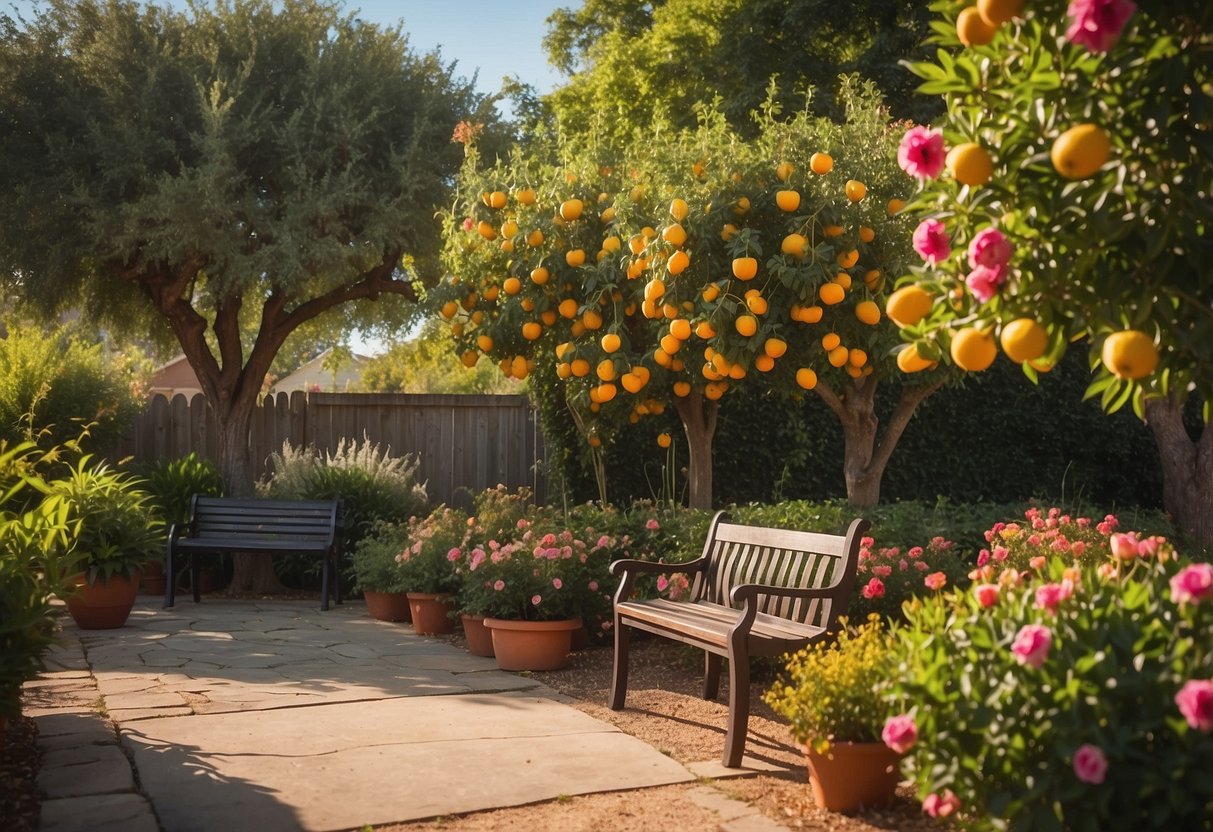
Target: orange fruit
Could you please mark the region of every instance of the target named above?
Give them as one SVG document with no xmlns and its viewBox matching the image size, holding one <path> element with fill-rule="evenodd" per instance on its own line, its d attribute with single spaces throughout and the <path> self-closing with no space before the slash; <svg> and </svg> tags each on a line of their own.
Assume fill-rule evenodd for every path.
<svg viewBox="0 0 1213 832">
<path fill-rule="evenodd" d="M 686 242 L 687 234 L 684 228 L 679 223 L 675 223 L 663 229 L 661 236 L 663 240 L 670 243 L 676 247 L 680 247 Z"/>
<path fill-rule="evenodd" d="M 628 242 L 631 253 L 635 255 L 638 255 L 642 253 L 646 245 L 646 240 L 643 235 L 637 234 L 629 238 Z"/>
<path fill-rule="evenodd" d="M 513 377 L 520 380 L 526 378 L 530 370 L 530 366 L 524 356 L 515 356 L 512 361 L 511 367 Z"/>
<path fill-rule="evenodd" d="M 768 372 L 774 368 L 775 364 L 775 360 L 767 354 L 762 354 L 755 357 L 754 362 L 754 368 L 761 372 Z"/>
<path fill-rule="evenodd" d="M 458 304 L 454 301 L 447 301 L 441 308 L 441 314 L 443 318 L 449 320 L 454 317 L 458 310 Z"/>
<path fill-rule="evenodd" d="M 757 259 L 752 257 L 735 258 L 732 262 L 732 272 L 734 276 L 740 280 L 746 281 L 750 280 L 756 276 L 758 265 Z"/>
<path fill-rule="evenodd" d="M 829 363 L 836 368 L 841 367 L 847 363 L 850 351 L 844 346 L 839 346 L 830 350 L 827 356 Z"/>
<path fill-rule="evenodd" d="M 487 240 L 492 240 L 496 238 L 497 232 L 489 222 L 481 220 L 477 225 L 476 228 L 480 236 Z"/>
<path fill-rule="evenodd" d="M 907 327 L 915 325 L 930 313 L 933 305 L 933 300 L 930 294 L 916 285 L 910 285 L 898 290 L 889 296 L 885 310 L 890 319 L 900 327 Z"/>
<path fill-rule="evenodd" d="M 867 191 L 866 187 L 863 183 L 856 180 L 848 180 L 845 186 L 845 192 L 848 199 L 853 203 L 857 203 L 865 198 Z"/>
<path fill-rule="evenodd" d="M 695 328 L 695 333 L 697 337 L 704 340 L 708 340 L 716 336 L 716 331 L 710 322 L 705 320 L 700 322 Z"/>
<path fill-rule="evenodd" d="M 465 328 L 463 322 L 454 322 L 450 328 L 452 336 L 457 338 L 463 335 Z"/>
<path fill-rule="evenodd" d="M 897 365 L 904 373 L 913 373 L 928 369 L 934 366 L 935 362 L 929 360 L 921 356 L 918 351 L 916 345 L 911 343 L 902 349 L 897 353 Z"/>
<path fill-rule="evenodd" d="M 773 359 L 781 357 L 786 353 L 787 347 L 787 342 L 779 338 L 772 337 L 767 339 L 763 346 L 765 355 Z"/>
<path fill-rule="evenodd" d="M 978 187 L 988 182 L 993 173 L 993 162 L 988 152 L 977 143 L 969 142 L 955 146 L 947 155 L 946 164 L 956 180 L 971 187 Z"/>
<path fill-rule="evenodd" d="M 967 47 L 985 45 L 990 43 L 994 37 L 998 26 L 992 25 L 983 18 L 976 7 L 967 7 L 960 12 L 956 20 L 957 35 L 962 44 Z"/>
<path fill-rule="evenodd" d="M 707 399 L 714 401 L 720 399 L 728 389 L 728 383 L 723 382 L 709 382 L 705 387 L 704 394 Z"/>
<path fill-rule="evenodd" d="M 1096 124 L 1084 123 L 1071 128 L 1060 135 L 1054 142 L 1050 155 L 1053 166 L 1059 173 L 1069 179 L 1074 180 L 1089 178 L 1099 170 L 1109 157 L 1111 147 L 1109 139 L 1105 131 Z"/>
<path fill-rule="evenodd" d="M 685 397 L 691 392 L 691 386 L 689 382 L 683 381 L 679 381 L 674 383 L 672 388 L 674 395 L 680 398 Z"/>
<path fill-rule="evenodd" d="M 588 375 L 590 371 L 590 363 L 585 359 L 579 358 L 571 361 L 571 370 L 573 375 L 577 377 L 584 377 Z"/>
<path fill-rule="evenodd" d="M 984 22 L 991 26 L 997 26 L 1019 16 L 1024 5 L 1024 0 L 977 0 L 976 7 Z"/>
<path fill-rule="evenodd" d="M 798 385 L 805 390 L 811 390 L 817 385 L 817 374 L 811 368 L 803 367 L 797 370 L 795 378 Z"/>
<path fill-rule="evenodd" d="M 507 200 L 507 195 L 501 191 L 494 191 L 488 195 L 486 202 L 490 208 L 496 209 L 500 209 L 505 207 Z"/>
<path fill-rule="evenodd" d="M 672 439 L 669 433 L 660 433 L 657 438 L 657 444 L 662 448 L 667 448 L 671 446 Z"/>
<path fill-rule="evenodd" d="M 722 228 L 720 236 L 723 241 L 727 242 L 731 237 L 738 230 L 736 225 L 731 224 L 725 224 Z"/>
<path fill-rule="evenodd" d="M 615 333 L 606 333 L 600 340 L 600 344 L 604 352 L 609 353 L 613 353 L 619 350 L 622 344 L 620 336 Z"/>
<path fill-rule="evenodd" d="M 887 204 L 887 212 L 889 216 L 893 216 L 902 210 L 905 204 L 904 200 L 893 198 Z"/>
<path fill-rule="evenodd" d="M 833 159 L 829 154 L 822 152 L 817 152 L 812 155 L 810 159 L 810 167 L 813 172 L 820 175 L 828 174 L 832 170 L 833 164 Z"/>
<path fill-rule="evenodd" d="M 868 359 L 867 353 L 863 349 L 854 348 L 849 351 L 848 362 L 852 367 L 861 368 L 866 364 Z"/>
<path fill-rule="evenodd" d="M 701 293 L 701 295 L 704 301 L 710 303 L 720 296 L 720 290 L 719 286 L 713 283 L 705 286 Z"/>
<path fill-rule="evenodd" d="M 637 375 L 631 372 L 626 372 L 620 378 L 620 383 L 627 392 L 634 394 L 640 391 L 644 386 L 644 381 Z"/>
<path fill-rule="evenodd" d="M 530 321 L 523 324 L 522 329 L 523 337 L 527 340 L 537 340 L 542 334 L 542 326 L 537 322 Z"/>
<path fill-rule="evenodd" d="M 876 325 L 879 321 L 881 317 L 881 313 L 879 307 L 874 301 L 869 300 L 865 300 L 857 303 L 854 310 L 857 318 L 863 323 L 870 325 Z"/>
<path fill-rule="evenodd" d="M 518 227 L 517 222 L 511 219 L 503 223 L 500 230 L 501 236 L 508 238 L 512 238 L 517 233 Z"/>
<path fill-rule="evenodd" d="M 783 162 L 776 166 L 776 175 L 779 180 L 786 183 L 790 178 L 795 169 L 795 166 L 788 162 Z"/>
<path fill-rule="evenodd" d="M 977 372 L 987 369 L 993 362 L 997 354 L 997 348 L 992 334 L 973 327 L 964 327 L 953 336 L 950 349 L 951 356 L 955 364 L 966 371 Z"/>
<path fill-rule="evenodd" d="M 838 272 L 832 282 L 840 286 L 845 290 L 849 290 L 852 285 L 852 279 L 849 273 L 845 272 Z"/>
<path fill-rule="evenodd" d="M 875 234 L 874 230 L 867 226 L 861 226 L 858 235 L 861 241 L 865 243 L 870 243 L 874 240 Z"/>
<path fill-rule="evenodd" d="M 520 204 L 527 205 L 534 205 L 537 199 L 536 192 L 531 188 L 525 188 L 516 192 L 515 197 Z"/>
<path fill-rule="evenodd" d="M 603 383 L 597 387 L 597 398 L 600 403 L 605 403 L 614 399 L 617 393 L 617 389 L 615 385 L 611 383 Z"/>
<path fill-rule="evenodd" d="M 1021 318 L 1012 321 L 1004 326 L 1000 334 L 1000 342 L 1004 352 L 1012 360 L 1018 363 L 1039 359 L 1046 351 L 1048 344 L 1048 334 L 1044 327 L 1031 318 Z"/>
<path fill-rule="evenodd" d="M 600 313 L 594 310 L 586 310 L 582 316 L 582 324 L 589 330 L 598 330 L 603 324 L 603 319 Z"/>
<path fill-rule="evenodd" d="M 828 352 L 837 348 L 840 344 L 840 337 L 835 333 L 829 333 L 823 337 L 821 342 L 823 348 Z"/>
<path fill-rule="evenodd" d="M 767 313 L 769 306 L 768 301 L 757 292 L 751 295 L 747 293 L 746 302 L 747 308 L 755 315 L 763 315 Z"/>
<path fill-rule="evenodd" d="M 681 341 L 685 341 L 689 339 L 692 333 L 690 322 L 683 318 L 678 318 L 670 322 L 669 329 L 669 334 Z"/>
<path fill-rule="evenodd" d="M 542 245 L 545 239 L 543 233 L 540 229 L 536 229 L 529 233 L 526 239 L 527 243 L 530 247 L 538 247 Z"/>
<path fill-rule="evenodd" d="M 573 299 L 569 298 L 560 302 L 558 306 L 558 310 L 561 316 L 567 319 L 572 319 L 576 317 L 578 309 L 578 303 Z"/>
<path fill-rule="evenodd" d="M 518 278 L 510 276 L 503 281 L 502 288 L 506 295 L 512 296 L 518 294 L 521 290 L 521 282 Z"/>
<path fill-rule="evenodd" d="M 824 235 L 829 238 L 832 238 L 840 236 L 845 233 L 845 229 L 842 226 L 834 224 L 827 224 L 823 230 Z"/>
<path fill-rule="evenodd" d="M 616 210 L 614 206 L 609 206 L 601 212 L 599 216 L 601 221 L 604 223 L 610 223 L 616 218 Z"/>
<path fill-rule="evenodd" d="M 738 333 L 744 337 L 751 337 L 757 332 L 757 320 L 753 315 L 744 314 L 736 318 L 735 323 L 735 328 Z"/>
<path fill-rule="evenodd" d="M 750 210 L 751 204 L 750 200 L 746 197 L 742 196 L 734 205 L 733 211 L 735 215 L 741 216 L 745 214 Z"/>
<path fill-rule="evenodd" d="M 661 348 L 654 349 L 654 361 L 660 366 L 667 367 L 671 366 L 671 355 Z"/>
<path fill-rule="evenodd" d="M 854 267 L 859 258 L 859 254 L 858 250 L 852 249 L 852 250 L 841 252 L 836 256 L 836 261 L 842 268 L 847 269 Z"/>
<path fill-rule="evenodd" d="M 476 344 L 483 353 L 488 353 L 492 351 L 494 343 L 493 339 L 487 334 L 477 335 Z"/>
<path fill-rule="evenodd" d="M 796 233 L 792 233 L 783 238 L 781 245 L 781 250 L 783 254 L 792 256 L 799 260 L 803 259 L 806 255 L 808 243 L 807 239 L 803 235 Z"/>
<path fill-rule="evenodd" d="M 612 359 L 604 359 L 596 366 L 595 373 L 600 380 L 604 381 L 612 381 L 616 376 L 616 372 Z"/>
<path fill-rule="evenodd" d="M 1134 329 L 1112 333 L 1104 342 L 1101 355 L 1102 361 L 1108 370 L 1119 378 L 1137 380 L 1149 375 L 1156 369 L 1159 359 L 1159 353 L 1153 341 L 1146 333 Z"/>
<path fill-rule="evenodd" d="M 560 204 L 559 211 L 560 217 L 566 221 L 571 222 L 576 220 L 581 216 L 584 207 L 583 203 L 580 199 L 572 198 Z"/>
<path fill-rule="evenodd" d="M 839 284 L 830 282 L 823 284 L 819 289 L 818 294 L 822 303 L 828 306 L 840 303 L 845 297 L 846 292 Z"/>
<path fill-rule="evenodd" d="M 549 270 L 544 267 L 538 267 L 530 272 L 530 277 L 533 282 L 538 285 L 542 285 L 548 282 L 550 275 Z"/>
<path fill-rule="evenodd" d="M 669 209 L 670 213 L 676 221 L 680 222 L 688 216 L 689 212 L 689 207 L 686 201 L 680 198 L 676 198 L 672 200 Z"/>
<path fill-rule="evenodd" d="M 683 342 L 672 334 L 666 334 L 660 338 L 660 345 L 663 351 L 672 356 L 681 349 Z"/>
<path fill-rule="evenodd" d="M 584 249 L 573 249 L 566 252 L 565 258 L 568 265 L 575 268 L 584 264 L 586 257 Z"/>
<path fill-rule="evenodd" d="M 657 302 L 664 294 L 666 289 L 664 282 L 659 279 L 655 278 L 645 285 L 644 294 L 644 300 Z"/>
<path fill-rule="evenodd" d="M 800 319 L 803 323 L 817 323 L 822 319 L 824 312 L 823 308 L 817 305 L 813 305 L 808 307 L 803 308 Z"/>
<path fill-rule="evenodd" d="M 474 367 L 479 359 L 479 353 L 469 350 L 461 354 L 460 359 L 463 365 L 468 368 Z"/>
<path fill-rule="evenodd" d="M 615 252 L 620 250 L 622 244 L 620 239 L 616 236 L 611 235 L 604 239 L 602 245 L 602 250 L 608 252 Z"/>
<path fill-rule="evenodd" d="M 775 197 L 777 206 L 782 210 L 786 212 L 793 212 L 800 206 L 801 198 L 799 192 L 792 190 L 778 190 Z"/>
<path fill-rule="evenodd" d="M 690 257 L 684 250 L 677 250 L 669 258 L 666 265 L 668 270 L 671 275 L 676 276 L 682 273 L 690 265 Z"/>
</svg>

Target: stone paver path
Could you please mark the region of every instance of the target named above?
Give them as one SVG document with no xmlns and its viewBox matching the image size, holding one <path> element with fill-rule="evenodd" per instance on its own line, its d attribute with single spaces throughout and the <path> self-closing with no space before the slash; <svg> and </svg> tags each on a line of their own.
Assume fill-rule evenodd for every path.
<svg viewBox="0 0 1213 832">
<path fill-rule="evenodd" d="M 69 645 L 57 654 L 60 665 L 26 689 L 27 712 L 38 719 L 43 753 L 44 830 L 125 830 L 204 830 L 334 830 L 514 805 L 572 795 L 691 781 L 696 775 L 644 743 L 563 703 L 561 696 L 526 676 L 498 671 L 494 662 L 414 634 L 408 626 L 373 621 L 357 602 L 322 613 L 310 602 L 205 601 L 198 606 L 187 600 L 167 612 L 144 601 L 121 630 L 78 631 L 68 622 Z M 37 698 L 54 694 L 56 710 L 39 710 Z M 117 736 L 97 711 L 100 706 L 117 726 Z"/>
</svg>

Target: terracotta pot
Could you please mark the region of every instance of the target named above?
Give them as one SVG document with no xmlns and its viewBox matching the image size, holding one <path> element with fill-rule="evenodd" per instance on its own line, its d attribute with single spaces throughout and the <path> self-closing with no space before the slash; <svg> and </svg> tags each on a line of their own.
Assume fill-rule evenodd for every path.
<svg viewBox="0 0 1213 832">
<path fill-rule="evenodd" d="M 575 652 L 588 648 L 590 642 L 588 629 L 583 622 L 583 625 L 571 633 L 571 651 Z"/>
<path fill-rule="evenodd" d="M 445 594 L 430 594 L 409 592 L 407 595 L 410 607 L 413 629 L 418 635 L 449 634 L 454 631 L 454 622 L 450 615 L 453 610 L 452 596 Z"/>
<path fill-rule="evenodd" d="M 387 593 L 368 590 L 363 590 L 369 615 L 378 620 L 393 622 L 408 622 L 412 621 L 410 606 L 406 593 L 400 592 Z"/>
<path fill-rule="evenodd" d="M 130 578 L 115 575 L 104 581 L 89 585 L 84 574 L 74 576 L 69 583 L 77 589 L 66 599 L 67 607 L 76 624 L 83 629 L 111 629 L 123 627 L 134 604 L 139 584 L 140 574 L 136 571 Z"/>
<path fill-rule="evenodd" d="M 881 742 L 865 743 L 834 742 L 826 754 L 818 754 L 810 748 L 806 748 L 810 782 L 817 807 L 833 811 L 851 811 L 862 806 L 869 807 L 888 803 L 893 797 L 900 778 L 899 755 Z"/>
<path fill-rule="evenodd" d="M 494 657 L 492 634 L 484 623 L 485 616 L 464 614 L 460 616 L 467 643 L 468 651 L 473 655 L 485 657 Z"/>
<path fill-rule="evenodd" d="M 166 578 L 162 571 L 159 575 L 154 575 L 144 572 L 140 581 L 140 590 L 141 594 L 162 595 L 165 593 L 166 583 Z"/>
<path fill-rule="evenodd" d="M 501 669 L 515 671 L 538 671 L 559 669 L 566 664 L 570 650 L 572 633 L 582 625 L 581 619 L 549 621 L 527 621 L 486 618 L 484 624 L 491 630 L 494 650 L 498 665 Z"/>
</svg>

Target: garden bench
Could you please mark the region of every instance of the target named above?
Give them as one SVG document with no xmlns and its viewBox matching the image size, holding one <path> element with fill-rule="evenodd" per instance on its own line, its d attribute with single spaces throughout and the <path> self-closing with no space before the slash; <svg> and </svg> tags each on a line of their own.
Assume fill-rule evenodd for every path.
<svg viewBox="0 0 1213 832">
<path fill-rule="evenodd" d="M 193 495 L 191 502 L 190 520 L 185 524 L 172 524 L 167 541 L 165 609 L 175 604 L 175 581 L 174 562 L 177 554 L 189 554 L 194 602 L 201 602 L 197 555 L 229 552 L 259 552 L 271 554 L 314 553 L 322 557 L 322 593 L 321 610 L 327 610 L 329 603 L 330 573 L 333 579 L 336 603 L 342 604 L 338 567 L 342 540 L 339 501 L 298 501 L 226 498 Z"/>
<path fill-rule="evenodd" d="M 748 728 L 751 656 L 775 657 L 801 649 L 833 631 L 838 617 L 845 613 L 854 586 L 861 538 L 870 525 L 865 519 L 854 519 L 845 535 L 830 535 L 733 524 L 719 511 L 711 522 L 701 558 L 681 565 L 620 559 L 610 565 L 612 575 L 623 575 L 614 599 L 615 654 L 609 707 L 619 711 L 624 705 L 627 684 L 629 630 L 635 628 L 705 650 L 704 699 L 717 698 L 722 658 L 729 658 L 729 720 L 723 758 L 725 767 L 736 768 L 741 764 Z M 691 580 L 687 600 L 635 600 L 631 598 L 637 576 L 641 574 L 684 574 Z"/>
</svg>

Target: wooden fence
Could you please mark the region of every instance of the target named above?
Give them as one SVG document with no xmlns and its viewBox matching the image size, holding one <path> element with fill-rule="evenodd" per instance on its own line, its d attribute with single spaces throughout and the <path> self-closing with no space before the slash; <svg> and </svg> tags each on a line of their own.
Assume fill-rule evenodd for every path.
<svg viewBox="0 0 1213 832">
<path fill-rule="evenodd" d="M 536 412 L 525 396 L 317 393 L 297 392 L 265 398 L 254 415 L 249 438 L 250 456 L 255 478 L 268 474 L 270 452 L 280 452 L 286 440 L 298 448 L 311 445 L 321 452 L 332 452 L 341 440 L 368 440 L 391 449 L 392 456 L 415 455 L 419 458 L 419 479 L 425 483 L 431 501 L 468 508 L 471 495 L 500 483 L 512 488 L 530 486 L 540 502 L 545 498 L 546 484 L 543 475 L 544 446 Z M 120 443 L 117 454 L 145 461 L 183 456 L 191 451 L 214 461 L 219 456 L 215 415 L 201 394 L 189 400 L 178 394 L 171 401 L 162 396 L 155 397 Z"/>
</svg>

